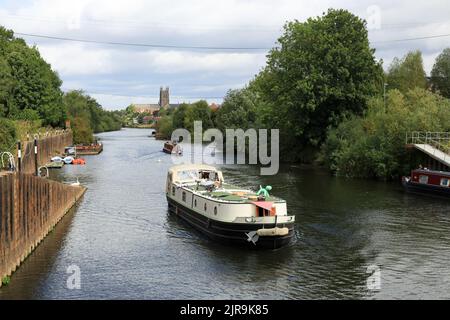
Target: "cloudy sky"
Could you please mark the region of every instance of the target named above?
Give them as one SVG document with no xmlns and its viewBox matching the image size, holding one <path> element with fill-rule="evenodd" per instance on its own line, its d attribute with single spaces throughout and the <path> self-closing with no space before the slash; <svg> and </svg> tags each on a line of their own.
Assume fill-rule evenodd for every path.
<svg viewBox="0 0 450 320">
<path fill-rule="evenodd" d="M 31 45 L 37 45 L 42 55 L 62 77 L 64 90 L 81 89 L 93 96 L 107 109 L 121 109 L 132 103 L 157 103 L 160 86 L 169 86 L 171 91 L 171 102 L 193 101 L 204 98 L 211 102 L 220 102 L 228 89 L 242 87 L 265 65 L 267 49 L 274 45 L 286 21 L 295 19 L 302 21 L 311 16 L 316 16 L 330 8 L 345 8 L 368 21 L 370 40 L 379 60 L 383 58 L 385 69 L 395 56 L 401 57 L 410 50 L 420 49 L 423 53 L 425 68 L 428 74 L 436 57 L 445 47 L 450 47 L 450 5 L 448 0 L 432 0 L 422 1 L 400 0 L 343 1 L 333 0 L 213 0 L 154 0 L 150 1 L 136 0 L 79 0 L 75 1 L 57 0 L 0 0 L 0 24 L 15 31 Z M 35 35 L 93 41 L 83 42 L 34 37 Z M 146 46 L 120 45 L 116 43 L 137 44 Z"/>
</svg>

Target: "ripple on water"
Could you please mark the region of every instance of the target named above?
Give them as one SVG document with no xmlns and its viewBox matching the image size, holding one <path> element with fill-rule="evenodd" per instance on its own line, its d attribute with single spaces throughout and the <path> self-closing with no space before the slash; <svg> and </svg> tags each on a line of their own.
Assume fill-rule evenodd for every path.
<svg viewBox="0 0 450 320">
<path fill-rule="evenodd" d="M 288 247 L 273 251 L 254 251 L 225 246 L 212 242 L 175 217 L 168 213 L 164 189 L 167 170 L 171 165 L 170 156 L 161 152 L 163 142 L 148 138 L 149 130 L 126 130 L 101 134 L 106 149 L 99 156 L 87 157 L 87 166 L 66 166 L 59 174 L 59 179 L 72 182 L 77 178 L 89 188 L 74 215 L 66 218 L 33 254 L 13 277 L 10 287 L 0 289 L 0 297 L 56 298 L 201 299 L 304 299 L 322 298 L 329 299 L 352 298 L 374 299 L 387 298 L 450 298 L 450 240 L 450 203 L 445 201 L 404 194 L 398 185 L 369 181 L 341 179 L 330 176 L 327 172 L 304 166 L 282 166 L 277 176 L 260 176 L 258 167 L 222 165 L 226 179 L 231 183 L 256 188 L 260 185 L 273 185 L 273 194 L 286 198 L 289 212 L 296 215 L 296 241 Z M 67 290 L 65 286 L 67 265 L 79 264 L 82 275 L 82 290 Z M 374 264 L 381 268 L 382 290 L 372 292 L 366 288 L 367 267 Z"/>
</svg>

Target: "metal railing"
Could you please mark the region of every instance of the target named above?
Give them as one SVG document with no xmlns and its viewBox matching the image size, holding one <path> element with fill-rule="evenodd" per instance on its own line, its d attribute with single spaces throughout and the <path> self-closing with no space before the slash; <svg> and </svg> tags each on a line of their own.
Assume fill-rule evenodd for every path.
<svg viewBox="0 0 450 320">
<path fill-rule="evenodd" d="M 431 146 L 434 148 L 433 152 L 433 156 L 436 156 L 436 151 L 440 151 L 440 152 L 444 153 L 444 157 L 442 160 L 446 161 L 450 161 L 450 132 L 423 132 L 416 131 L 409 133 L 407 133 L 406 138 L 406 144 L 426 144 Z"/>
</svg>

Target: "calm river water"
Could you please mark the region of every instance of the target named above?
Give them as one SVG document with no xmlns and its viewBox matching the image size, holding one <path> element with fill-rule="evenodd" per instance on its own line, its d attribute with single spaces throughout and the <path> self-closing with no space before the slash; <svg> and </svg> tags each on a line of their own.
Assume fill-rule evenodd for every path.
<svg viewBox="0 0 450 320">
<path fill-rule="evenodd" d="M 450 201 L 405 194 L 399 184 L 336 178 L 321 170 L 299 166 L 283 166 L 277 176 L 259 176 L 259 168 L 244 166 L 223 167 L 224 175 L 228 181 L 250 187 L 269 184 L 273 186 L 272 193 L 287 199 L 289 212 L 296 215 L 297 240 L 292 246 L 275 251 L 253 251 L 224 246 L 207 239 L 168 213 L 164 189 L 167 170 L 171 165 L 170 156 L 161 152 L 162 142 L 149 138 L 150 130 L 125 129 L 121 131 L 100 134 L 106 150 L 99 156 L 87 157 L 87 166 L 67 166 L 58 173 L 58 178 L 67 181 L 78 180 L 89 188 L 78 208 L 66 216 L 12 277 L 10 285 L 0 289 L 0 299 L 242 299 L 311 299 L 450 298 Z M 67 289 L 67 267 L 77 265 L 81 273 L 81 289 Z M 373 266 L 380 269 L 381 281 L 379 290 L 370 290 L 366 284 Z"/>
</svg>

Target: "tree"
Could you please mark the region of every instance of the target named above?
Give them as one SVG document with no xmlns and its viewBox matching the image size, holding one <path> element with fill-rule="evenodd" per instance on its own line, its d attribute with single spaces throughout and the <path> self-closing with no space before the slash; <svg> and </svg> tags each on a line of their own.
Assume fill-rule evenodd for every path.
<svg viewBox="0 0 450 320">
<path fill-rule="evenodd" d="M 266 68 L 249 84 L 251 88 L 258 91 L 261 96 L 270 106 L 270 111 L 265 117 L 270 128 L 279 128 L 283 151 L 297 160 L 305 148 L 310 147 L 316 148 L 325 140 L 327 127 L 337 125 L 346 113 L 360 114 L 366 109 L 368 96 L 381 92 L 383 74 L 381 66 L 374 57 L 374 51 L 369 45 L 366 23 L 346 10 L 330 10 L 321 17 L 311 18 L 303 23 L 296 21 L 287 23 L 284 28 L 284 33 L 278 40 L 278 46 L 270 51 Z"/>
<path fill-rule="evenodd" d="M 194 121 L 201 121 L 203 130 L 206 130 L 213 127 L 211 116 L 211 110 L 208 104 L 205 100 L 200 100 L 190 105 L 187 109 L 185 114 L 184 123 L 184 127 L 193 133 L 194 125 Z"/>
<path fill-rule="evenodd" d="M 88 144 L 93 142 L 94 140 L 93 135 L 93 131 L 90 127 L 87 121 L 83 118 L 79 117 L 75 117 L 72 121 L 73 141 L 76 144 Z"/>
<path fill-rule="evenodd" d="M 437 58 L 431 72 L 431 82 L 433 90 L 437 91 L 446 98 L 450 98 L 450 48 L 446 48 Z"/>
<path fill-rule="evenodd" d="M 43 60 L 36 47 L 28 47 L 23 39 L 15 38 L 12 31 L 0 27 L 0 101 L 2 113 L 11 118 L 24 118 L 19 115 L 23 110 L 27 110 L 27 118 L 30 114 L 30 110 L 35 110 L 43 121 L 44 125 L 60 126 L 64 123 L 65 117 L 65 111 L 62 105 L 62 91 L 59 89 L 62 83 L 57 73 L 52 70 L 50 65 Z"/>
<path fill-rule="evenodd" d="M 174 129 L 173 126 L 172 122 L 173 120 L 171 115 L 167 115 L 169 116 L 164 116 L 157 122 L 156 126 L 156 130 L 161 137 L 169 140 Z"/>
<path fill-rule="evenodd" d="M 187 111 L 189 107 L 189 104 L 183 103 L 176 108 L 173 114 L 173 128 L 177 129 L 178 128 L 184 128 L 184 121 L 186 114 Z"/>
<path fill-rule="evenodd" d="M 258 99 L 258 94 L 247 88 L 242 89 L 232 90 L 228 91 L 220 109 L 219 110 L 215 120 L 218 128 L 223 130 L 227 128 L 234 129 L 240 128 L 244 130 L 257 127 L 258 106 L 263 103 L 263 102 Z"/>
<path fill-rule="evenodd" d="M 10 99 L 14 85 L 14 79 L 11 74 L 11 69 L 4 57 L 0 56 L 0 117 L 5 116 L 8 110 L 8 100 Z"/>
<path fill-rule="evenodd" d="M 90 143 L 93 139 L 92 134 L 106 131 L 119 130 L 122 125 L 122 120 L 120 114 L 112 112 L 105 111 L 95 99 L 85 94 L 80 90 L 75 90 L 66 93 L 63 98 L 63 104 L 68 116 L 72 123 L 72 127 L 74 132 L 74 140 L 78 143 Z"/>
<path fill-rule="evenodd" d="M 422 55 L 420 51 L 410 52 L 401 59 L 395 58 L 394 59 L 389 68 L 387 76 L 387 80 L 388 88 L 393 89 L 397 89 L 406 94 L 410 89 L 420 88 L 425 89 L 427 86 L 426 74 L 424 70 Z"/>
<path fill-rule="evenodd" d="M 411 168 L 418 165 L 404 146 L 406 133 L 412 130 L 447 132 L 450 128 L 450 100 L 444 98 L 429 91 L 420 88 L 416 88 L 405 94 L 396 89 L 388 91 L 386 102 L 387 110 L 385 110 L 383 99 L 379 97 L 370 99 L 368 110 L 363 117 L 352 116 L 345 120 L 336 128 L 330 129 L 327 140 L 322 149 L 324 161 L 332 171 L 336 171 L 338 175 L 353 177 L 364 177 L 390 179 L 406 174 Z"/>
<path fill-rule="evenodd" d="M 12 152 L 16 144 L 17 140 L 17 135 L 16 128 L 13 122 L 10 120 L 4 118 L 0 118 L 0 152 L 9 151 L 7 152 Z"/>
</svg>

